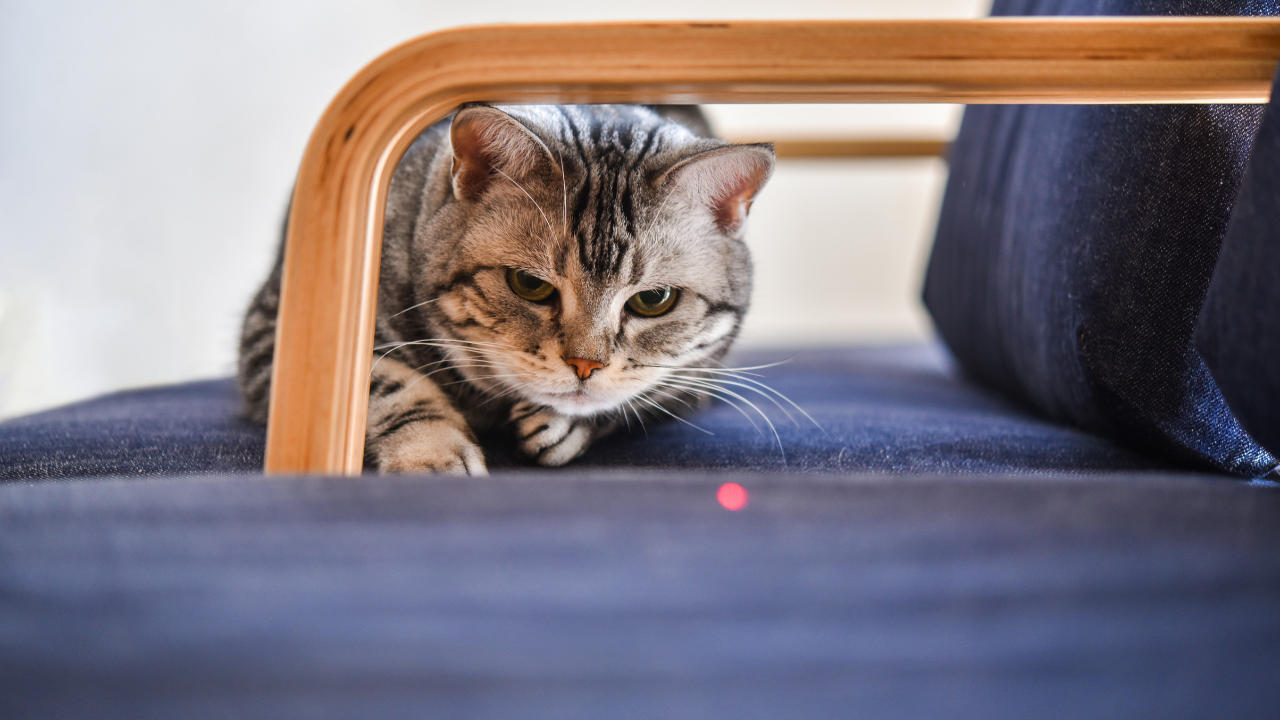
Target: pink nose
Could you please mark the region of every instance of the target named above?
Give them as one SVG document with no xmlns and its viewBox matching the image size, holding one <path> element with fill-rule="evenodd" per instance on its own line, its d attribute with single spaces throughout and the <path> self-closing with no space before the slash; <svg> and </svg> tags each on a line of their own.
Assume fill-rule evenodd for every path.
<svg viewBox="0 0 1280 720">
<path fill-rule="evenodd" d="M 603 364 L 597 361 L 583 358 L 566 358 L 565 362 L 576 368 L 577 375 L 583 379 L 587 379 L 595 369 L 603 368 Z"/>
</svg>

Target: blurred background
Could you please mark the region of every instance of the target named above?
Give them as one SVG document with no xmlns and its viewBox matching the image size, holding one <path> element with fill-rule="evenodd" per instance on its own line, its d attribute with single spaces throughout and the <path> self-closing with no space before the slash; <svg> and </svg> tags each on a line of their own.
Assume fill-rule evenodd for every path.
<svg viewBox="0 0 1280 720">
<path fill-rule="evenodd" d="M 417 35 L 462 24 L 663 19 L 806 19 L 975 17 L 985 14 L 988 0 L 840 1 L 649 0 L 644 3 L 486 1 L 455 3 L 391 0 L 224 0 L 218 3 L 165 0 L 0 0 L 0 419 L 118 389 L 233 374 L 238 323 L 250 297 L 269 269 L 292 180 L 311 127 L 344 82 L 383 50 Z M 770 347 L 920 340 L 932 332 L 917 296 L 947 168 L 939 159 L 785 162 L 753 208 L 747 236 L 757 262 L 756 290 L 742 345 Z M 710 106 L 708 112 L 720 133 L 732 136 L 848 135 L 951 137 L 959 120 L 959 108 L 939 105 L 882 106 Z"/>
</svg>

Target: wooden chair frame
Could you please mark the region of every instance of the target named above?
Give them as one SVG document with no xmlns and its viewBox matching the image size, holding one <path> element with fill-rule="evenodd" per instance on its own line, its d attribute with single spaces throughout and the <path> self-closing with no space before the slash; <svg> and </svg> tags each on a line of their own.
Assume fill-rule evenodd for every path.
<svg viewBox="0 0 1280 720">
<path fill-rule="evenodd" d="M 1257 18 L 1004 18 L 936 21 L 721 22 L 635 23 L 467 27 L 429 34 L 397 46 L 362 69 L 329 105 L 310 138 L 299 170 L 290 213 L 273 372 L 265 469 L 267 473 L 359 474 L 362 465 L 384 208 L 390 177 L 407 147 L 424 129 L 466 102 L 543 103 L 877 103 L 881 102 L 1010 103 L 1139 103 L 1266 102 L 1280 53 L 1280 20 Z"/>
</svg>

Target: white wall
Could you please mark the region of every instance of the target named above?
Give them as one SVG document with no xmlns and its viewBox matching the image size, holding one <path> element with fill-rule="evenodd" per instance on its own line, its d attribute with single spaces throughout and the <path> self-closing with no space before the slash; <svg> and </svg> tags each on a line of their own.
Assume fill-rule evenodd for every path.
<svg viewBox="0 0 1280 720">
<path fill-rule="evenodd" d="M 470 23 L 651 19 L 922 17 L 969 17 L 985 12 L 986 0 L 920 0 L 910 3 L 805 0 L 763 3 L 720 0 L 649 0 L 643 3 L 409 2 L 402 0 L 229 0 L 195 3 L 170 0 L 1 0 L 0 5 L 0 418 L 121 388 L 232 373 L 239 315 L 268 267 L 295 167 L 313 123 L 342 83 L 381 51 L 406 38 L 445 27 Z M 760 266 L 755 311 L 744 341 L 759 344 L 924 337 L 929 329 L 916 300 L 919 273 L 945 170 L 937 161 L 795 164 L 783 166 L 753 212 L 751 239 Z M 957 116 L 951 107 L 717 107 L 711 110 L 724 132 L 816 129 L 951 132 Z"/>
</svg>

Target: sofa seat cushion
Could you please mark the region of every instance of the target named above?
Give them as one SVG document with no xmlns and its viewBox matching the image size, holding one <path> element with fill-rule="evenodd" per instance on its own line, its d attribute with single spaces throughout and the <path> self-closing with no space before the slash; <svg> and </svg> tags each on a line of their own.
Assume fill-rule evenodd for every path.
<svg viewBox="0 0 1280 720">
<path fill-rule="evenodd" d="M 758 412 L 736 400 L 742 411 L 719 402 L 688 417 L 688 425 L 672 421 L 626 428 L 595 446 L 574 465 L 585 468 L 662 468 L 845 472 L 850 471 L 971 473 L 1146 469 L 1159 465 L 1096 436 L 1035 417 L 958 377 L 937 345 L 912 346 L 815 350 L 797 353 L 786 363 L 760 371 L 762 380 L 806 410 L 812 422 L 782 400 L 792 419 L 763 397 L 733 387 L 769 417 L 767 424 Z M 256 472 L 262 467 L 265 430 L 240 418 L 234 382 L 224 379 L 122 392 L 0 424 L 0 479 Z M 507 437 L 496 435 L 483 438 L 490 469 L 524 467 Z M 753 365 L 786 358 L 789 354 L 748 353 L 733 359 L 738 365 Z"/>
<path fill-rule="evenodd" d="M 568 470 L 471 479 L 407 477 L 320 478 L 202 477 L 0 484 L 0 718 L 396 718 L 626 719 L 930 718 L 1274 718 L 1280 703 L 1280 492 L 1231 480 L 1141 473 L 1062 477 L 639 473 Z M 729 513 L 716 502 L 717 488 L 731 478 L 750 490 L 749 505 Z"/>
<path fill-rule="evenodd" d="M 25 479 L 91 476 L 125 476 L 206 473 L 219 474 L 253 472 L 261 469 L 265 444 L 265 429 L 239 417 L 240 401 L 232 379 L 221 379 L 126 391 L 0 423 L 0 479 Z"/>
</svg>

